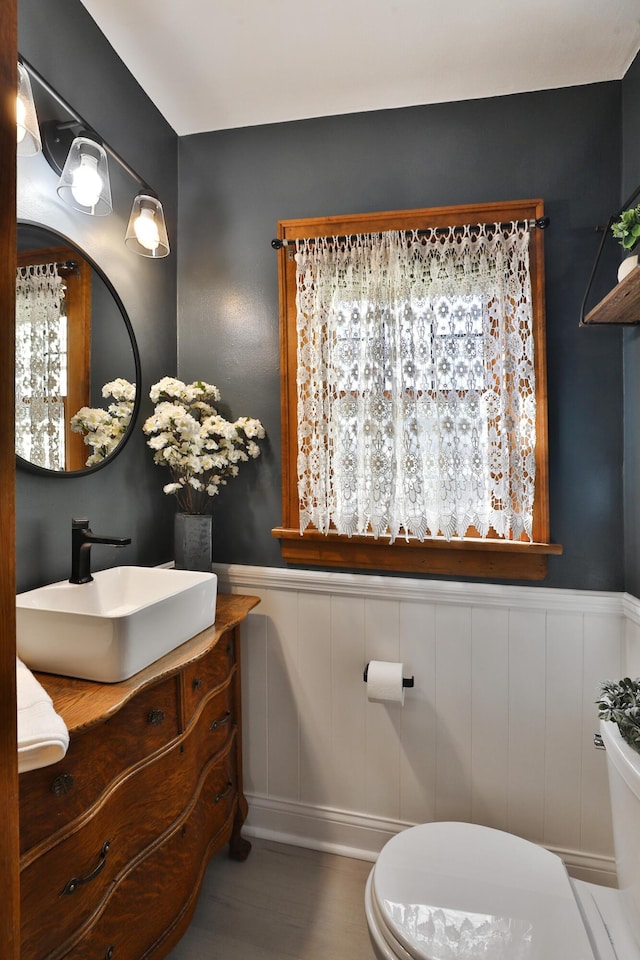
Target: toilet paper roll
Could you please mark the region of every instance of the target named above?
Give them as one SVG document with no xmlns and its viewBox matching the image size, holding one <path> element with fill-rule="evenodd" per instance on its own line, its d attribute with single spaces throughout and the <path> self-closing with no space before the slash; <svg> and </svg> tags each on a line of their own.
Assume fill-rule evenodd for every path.
<svg viewBox="0 0 640 960">
<path fill-rule="evenodd" d="M 368 663 L 367 678 L 367 694 L 368 700 L 373 701 L 397 702 L 404 704 L 405 689 L 403 685 L 403 663 L 378 661 L 373 660 Z"/>
</svg>

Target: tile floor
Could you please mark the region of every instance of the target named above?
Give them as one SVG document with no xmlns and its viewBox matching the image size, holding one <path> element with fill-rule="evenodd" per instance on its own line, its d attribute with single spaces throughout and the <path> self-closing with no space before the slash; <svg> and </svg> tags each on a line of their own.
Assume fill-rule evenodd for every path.
<svg viewBox="0 0 640 960">
<path fill-rule="evenodd" d="M 208 867 L 196 911 L 188 931 L 166 960 L 373 960 L 364 913 L 364 887 L 372 863 L 252 838 L 252 851 L 245 864 L 229 860 L 225 849 L 213 858 Z"/>
</svg>

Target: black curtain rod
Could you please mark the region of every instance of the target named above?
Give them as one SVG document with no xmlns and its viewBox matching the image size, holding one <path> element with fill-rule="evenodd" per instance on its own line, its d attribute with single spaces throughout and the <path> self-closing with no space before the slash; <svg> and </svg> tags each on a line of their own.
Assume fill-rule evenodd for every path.
<svg viewBox="0 0 640 960">
<path fill-rule="evenodd" d="M 71 274 L 78 270 L 78 265 L 77 261 L 73 260 L 67 260 L 67 261 L 56 263 L 55 265 L 57 269 L 60 274 Z"/>
<path fill-rule="evenodd" d="M 295 245 L 297 239 L 302 239 L 310 242 L 314 242 L 320 240 L 334 240 L 338 242 L 343 242 L 360 234 L 352 234 L 338 236 L 299 238 L 291 239 L 284 239 L 276 238 L 271 241 L 271 247 L 277 250 L 289 246 Z M 419 236 L 426 235 L 432 232 L 444 234 L 449 232 L 452 228 L 454 232 L 465 230 L 467 226 L 459 225 L 460 226 L 421 229 L 404 231 L 406 235 L 410 235 L 415 234 Z M 550 223 L 549 217 L 546 216 L 538 218 L 524 221 L 516 221 L 517 225 L 527 226 L 529 228 L 535 228 L 546 229 Z M 506 228 L 511 226 L 512 222 L 499 223 L 499 228 Z M 372 235 L 377 235 L 387 231 L 374 231 Z M 474 226 L 482 226 L 482 224 L 478 224 Z"/>
<path fill-rule="evenodd" d="M 54 265 L 59 273 L 67 273 L 69 274 L 75 272 L 78 268 L 78 262 L 74 260 L 68 260 L 61 262 L 55 262 Z M 43 263 L 41 264 L 25 264 L 17 267 L 19 269 L 27 269 L 31 266 L 49 266 L 50 264 Z"/>
</svg>

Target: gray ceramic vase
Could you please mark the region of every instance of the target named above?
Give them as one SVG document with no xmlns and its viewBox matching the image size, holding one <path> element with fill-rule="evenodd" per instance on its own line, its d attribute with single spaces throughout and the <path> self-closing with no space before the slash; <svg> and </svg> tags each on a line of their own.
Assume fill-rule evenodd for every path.
<svg viewBox="0 0 640 960">
<path fill-rule="evenodd" d="M 175 513 L 174 538 L 175 568 L 180 569 L 209 572 L 212 564 L 212 515 L 196 515 L 181 513 Z"/>
</svg>

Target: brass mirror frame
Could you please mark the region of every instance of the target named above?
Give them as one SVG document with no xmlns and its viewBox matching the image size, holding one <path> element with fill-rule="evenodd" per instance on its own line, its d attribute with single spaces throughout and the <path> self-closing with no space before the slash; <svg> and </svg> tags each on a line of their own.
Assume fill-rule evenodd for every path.
<svg viewBox="0 0 640 960">
<path fill-rule="evenodd" d="M 72 247 L 90 266 L 100 278 L 111 295 L 120 313 L 129 337 L 133 355 L 136 390 L 131 419 L 124 434 L 113 451 L 101 461 L 91 466 L 75 470 L 55 470 L 37 465 L 16 454 L 16 462 L 17 466 L 31 473 L 52 478 L 65 478 L 85 477 L 98 471 L 110 464 L 121 452 L 133 433 L 141 405 L 141 366 L 140 355 L 134 331 L 128 314 L 120 297 L 113 284 L 96 261 L 72 240 L 55 229 L 42 223 L 19 218 L 17 222 L 18 229 L 21 225 L 42 229 L 52 236 L 57 238 L 65 245 Z"/>
</svg>

